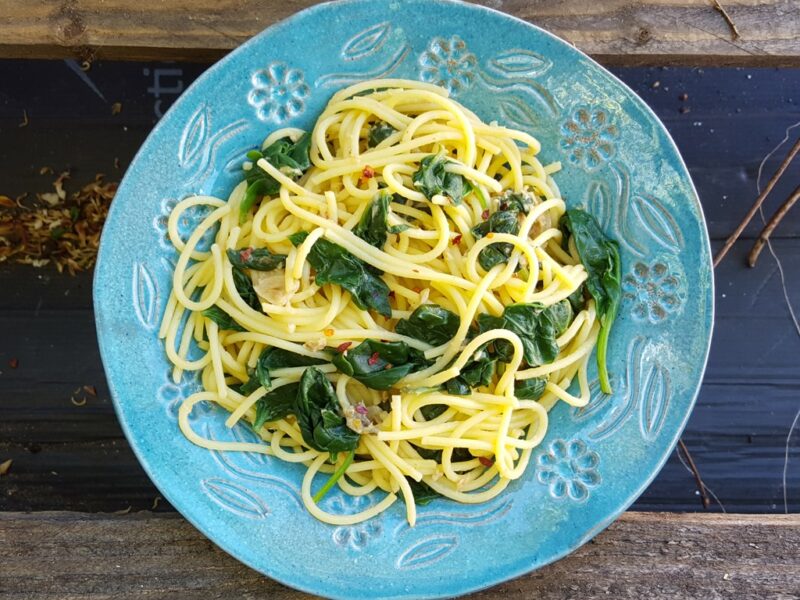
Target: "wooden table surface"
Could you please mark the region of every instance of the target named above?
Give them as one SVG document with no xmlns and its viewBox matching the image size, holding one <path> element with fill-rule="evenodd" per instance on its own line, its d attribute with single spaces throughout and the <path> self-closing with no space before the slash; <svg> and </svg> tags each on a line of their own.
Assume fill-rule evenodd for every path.
<svg viewBox="0 0 800 600">
<path fill-rule="evenodd" d="M 123 437 L 111 407 L 96 344 L 91 303 L 91 272 L 71 277 L 50 270 L 0 263 L 0 463 L 11 458 L 11 468 L 0 480 L 0 598 L 305 598 L 226 557 L 177 515 L 145 476 Z M 692 476 L 676 455 L 634 506 L 632 511 L 576 554 L 529 576 L 478 594 L 475 598 L 692 598 L 800 598 L 800 522 L 794 513 L 800 511 L 800 433 L 789 434 L 800 405 L 800 334 L 792 324 L 786 300 L 800 306 L 800 210 L 794 209 L 772 239 L 776 258 L 766 252 L 754 270 L 742 262 L 761 224 L 753 224 L 716 273 L 716 329 L 708 369 L 698 402 L 684 437 L 709 488 L 719 501 L 703 512 Z M 311 3 L 307 0 L 266 1 L 139 0 L 135 16 L 125 0 L 0 0 L 0 104 L 0 195 L 51 191 L 52 176 L 39 175 L 41 166 L 73 170 L 72 190 L 101 172 L 116 181 L 159 116 L 208 63 L 274 20 Z M 712 2 L 616 2 L 499 0 L 487 3 L 548 27 L 606 62 L 627 83 L 651 105 L 675 138 L 700 193 L 713 243 L 717 248 L 754 200 L 760 164 L 768 176 L 781 160 L 781 152 L 768 156 L 793 124 L 800 124 L 800 68 L 752 68 L 756 65 L 800 65 L 800 1 L 722 1 L 742 35 L 737 41 Z M 800 166 L 794 165 L 766 205 L 767 217 L 798 183 Z M 78 59 L 96 56 L 149 59 L 145 62 L 96 62 L 84 73 Z M 96 386 L 98 395 L 79 408 L 69 398 L 83 385 Z M 45 57 L 65 60 L 27 61 L 10 57 Z M 152 62 L 170 58 L 188 59 L 194 63 Z M 732 63 L 746 68 L 697 68 Z M 111 104 L 121 102 L 122 112 L 112 116 Z"/>
</svg>

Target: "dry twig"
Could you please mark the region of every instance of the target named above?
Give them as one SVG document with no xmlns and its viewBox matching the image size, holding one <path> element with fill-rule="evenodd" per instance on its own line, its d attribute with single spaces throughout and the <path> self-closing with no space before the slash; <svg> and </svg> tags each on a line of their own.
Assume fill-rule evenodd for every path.
<svg viewBox="0 0 800 600">
<path fill-rule="evenodd" d="M 737 27 L 735 23 L 731 17 L 726 10 L 718 0 L 713 0 L 713 7 L 721 14 L 723 18 L 731 29 L 731 35 L 733 42 L 740 38 L 740 34 Z"/>
<path fill-rule="evenodd" d="M 688 463 L 696 482 L 698 490 L 699 491 L 704 508 L 709 508 L 710 500 L 707 494 L 705 485 L 701 477 L 698 469 L 692 457 L 682 439 L 679 439 L 678 444 L 679 450 L 683 455 Z"/>
<path fill-rule="evenodd" d="M 765 200 L 796 155 L 800 152 L 800 139 L 798 139 L 769 181 L 748 212 L 732 234 L 728 238 L 723 246 L 714 258 L 713 266 L 717 267 L 737 240 L 741 234 Z"/>
<path fill-rule="evenodd" d="M 764 246 L 768 241 L 771 234 L 786 214 L 800 198 L 800 185 L 794 191 L 776 212 L 761 232 L 748 257 L 748 263 L 751 268 L 755 266 L 759 256 Z"/>
</svg>

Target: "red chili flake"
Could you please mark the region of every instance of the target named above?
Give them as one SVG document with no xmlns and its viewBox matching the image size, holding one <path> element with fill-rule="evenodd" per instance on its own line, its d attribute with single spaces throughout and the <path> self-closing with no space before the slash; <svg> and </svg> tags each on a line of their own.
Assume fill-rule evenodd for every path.
<svg viewBox="0 0 800 600">
<path fill-rule="evenodd" d="M 484 466 L 488 468 L 492 466 L 493 466 L 494 462 L 493 460 L 486 457 L 479 457 L 479 462 Z"/>
<path fill-rule="evenodd" d="M 251 246 L 240 251 L 240 259 L 243 261 L 247 261 L 250 259 L 254 249 Z"/>
<path fill-rule="evenodd" d="M 389 297 L 394 298 L 395 296 L 395 291 L 393 290 L 391 290 L 388 295 Z"/>
<path fill-rule="evenodd" d="M 345 352 L 352 344 L 352 341 L 348 341 L 341 344 L 337 347 L 337 351 L 341 353 Z"/>
<path fill-rule="evenodd" d="M 490 210 L 486 209 L 481 214 L 482 219 L 486 220 L 489 216 L 489 211 Z"/>
<path fill-rule="evenodd" d="M 8 364 L 12 369 L 16 369 L 17 368 L 19 364 L 19 360 L 17 358 L 13 358 L 11 359 L 10 359 Z"/>
<path fill-rule="evenodd" d="M 375 174 L 375 173 L 374 169 L 370 166 L 368 165 L 363 168 L 362 173 L 363 177 L 367 179 L 373 178 Z"/>
<path fill-rule="evenodd" d="M 373 367 L 379 360 L 379 354 L 378 352 L 374 352 L 368 360 L 368 364 Z"/>
<path fill-rule="evenodd" d="M 369 414 L 368 413 L 367 408 L 362 404 L 357 404 L 354 408 L 356 413 L 363 415 Z"/>
<path fill-rule="evenodd" d="M 389 340 L 385 339 L 381 339 L 379 340 L 383 343 L 388 343 Z"/>
<path fill-rule="evenodd" d="M 412 289 L 415 293 L 419 294 L 420 292 L 421 294 L 422 288 L 418 287 L 413 287 Z"/>
<path fill-rule="evenodd" d="M 462 234 L 458 234 L 452 239 L 451 243 L 454 245 L 459 245 L 462 240 Z"/>
</svg>

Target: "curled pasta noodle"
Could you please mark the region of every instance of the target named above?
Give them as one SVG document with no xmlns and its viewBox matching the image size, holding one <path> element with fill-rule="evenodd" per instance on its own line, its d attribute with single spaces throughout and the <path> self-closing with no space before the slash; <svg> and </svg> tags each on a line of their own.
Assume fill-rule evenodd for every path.
<svg viewBox="0 0 800 600">
<path fill-rule="evenodd" d="M 179 254 L 160 330 L 176 381 L 187 373 L 198 372 L 204 389 L 184 399 L 179 410 L 179 428 L 191 442 L 212 450 L 258 452 L 305 466 L 300 495 L 309 512 L 325 523 L 347 525 L 370 519 L 402 500 L 410 525 L 415 523 L 419 491 L 464 503 L 487 502 L 524 474 L 532 453 L 546 435 L 549 409 L 560 400 L 578 408 L 589 402 L 588 361 L 601 329 L 593 299 L 580 291 L 587 277 L 574 243 L 567 243 L 558 221 L 567 209 L 552 178 L 561 165 L 539 162 L 540 143 L 527 133 L 483 122 L 436 85 L 390 79 L 358 83 L 335 94 L 307 136 L 297 128 L 272 131 L 262 148 L 309 146 L 307 168 L 277 163 L 268 150 L 248 157 L 243 169 L 271 183 L 273 190 L 253 195 L 249 182 L 238 185 L 227 200 L 196 195 L 179 202 L 168 218 L 168 235 Z M 309 435 L 308 420 L 298 415 L 303 382 L 312 368 L 331 387 L 332 404 L 324 419 L 340 419 L 345 438 L 355 440 L 348 451 L 333 451 Z M 363 343 L 395 344 L 419 361 L 386 387 L 341 364 Z M 249 422 L 261 440 L 247 443 L 206 439 L 190 425 L 193 406 L 208 402 L 228 410 L 227 427 Z M 541 320 L 544 311 L 559 310 L 565 322 L 546 331 L 552 355 L 534 361 L 527 332 L 502 324 L 512 304 Z M 324 246 L 341 252 L 330 260 L 340 272 L 346 265 L 361 265 L 378 283 L 366 300 L 334 274 L 320 279 L 314 251 Z M 443 340 L 397 327 L 428 307 L 448 312 L 456 323 Z M 377 495 L 365 511 L 344 515 L 331 513 L 318 499 L 332 484 L 351 496 Z M 184 215 L 201 208 L 206 214 L 185 240 L 177 231 Z M 294 357 L 287 365 L 267 365 L 270 351 Z M 380 292 L 390 310 L 363 305 Z M 378 218 L 378 242 L 363 231 Z M 507 227 L 494 231 L 493 219 L 506 218 Z M 253 256 L 267 256 L 273 263 L 256 265 Z M 377 351 L 361 365 L 368 369 L 379 355 Z M 289 402 L 282 412 L 269 403 Z M 438 160 L 442 169 L 423 172 Z M 442 184 L 432 191 L 426 177 Z M 386 372 L 404 365 L 386 364 Z"/>
</svg>

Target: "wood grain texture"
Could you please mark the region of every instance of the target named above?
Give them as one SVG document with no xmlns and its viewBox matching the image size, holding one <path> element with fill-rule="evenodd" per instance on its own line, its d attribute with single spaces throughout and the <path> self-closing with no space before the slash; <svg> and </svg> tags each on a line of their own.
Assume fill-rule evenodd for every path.
<svg viewBox="0 0 800 600">
<path fill-rule="evenodd" d="M 569 557 L 529 575 L 470 596 L 474 600 L 540 598 L 550 600 L 581 598 L 673 600 L 677 598 L 796 599 L 800 584 L 800 516 L 698 515 L 665 513 L 626 513 L 618 522 Z M 177 516 L 145 514 L 118 516 L 57 512 L 32 514 L 0 513 L 0 597 L 5 600 L 129 598 L 200 598 L 207 600 L 238 598 L 285 600 L 306 600 L 313 597 L 288 588 L 253 571 L 222 552 L 183 519 Z"/>
<path fill-rule="evenodd" d="M 606 64 L 631 65 L 637 64 L 800 65 L 800 0 L 722 0 L 742 36 L 733 41 L 730 28 L 710 0 L 607 0 L 599 3 L 593 0 L 482 0 L 478 3 L 495 8 L 536 24 L 560 36 Z M 171 0 L 25 0 L 0 0 L 0 57 L 57 58 L 70 56 L 86 58 L 214 60 L 271 24 L 314 4 L 316 0 Z"/>
</svg>

